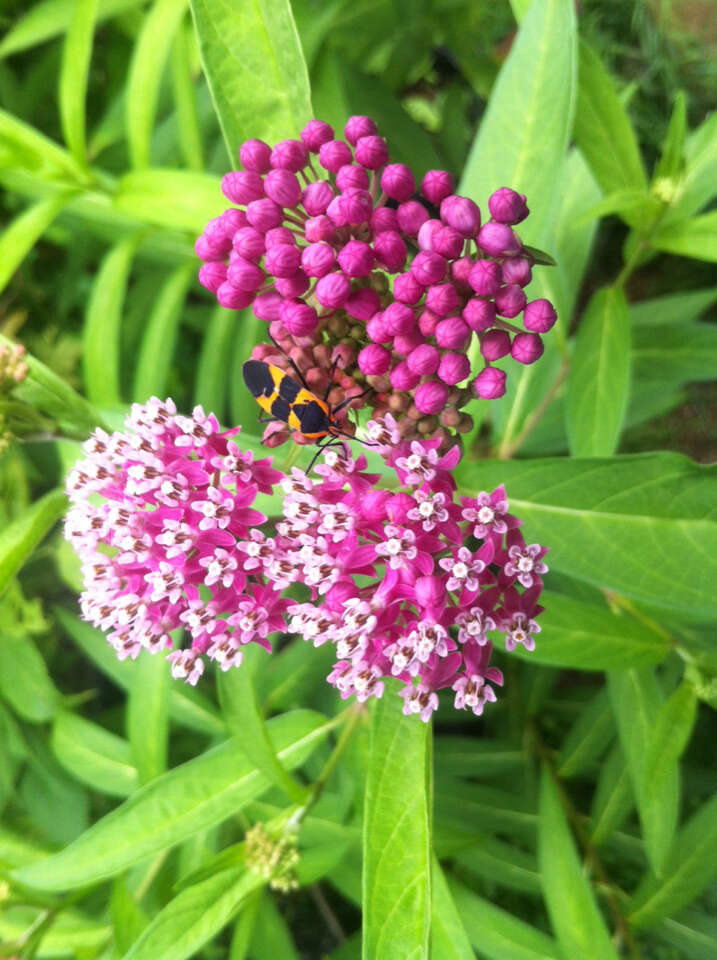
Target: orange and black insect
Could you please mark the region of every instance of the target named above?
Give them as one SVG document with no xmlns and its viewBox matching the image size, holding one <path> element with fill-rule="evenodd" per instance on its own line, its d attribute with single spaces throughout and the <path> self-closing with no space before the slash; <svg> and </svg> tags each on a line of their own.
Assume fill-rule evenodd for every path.
<svg viewBox="0 0 717 960">
<path fill-rule="evenodd" d="M 322 450 L 329 446 L 342 442 L 341 438 L 355 439 L 341 428 L 336 415 L 353 401 L 364 395 L 370 388 L 344 400 L 333 408 L 327 401 L 332 386 L 337 363 L 332 366 L 327 387 L 323 397 L 319 397 L 310 389 L 296 363 L 274 342 L 277 348 L 285 357 L 298 378 L 298 382 L 282 369 L 265 361 L 249 360 L 242 365 L 243 376 L 247 387 L 268 416 L 259 418 L 259 423 L 278 422 L 286 423 L 290 430 L 301 434 L 305 439 L 315 441 L 319 447 L 308 469 L 310 470 Z"/>
</svg>

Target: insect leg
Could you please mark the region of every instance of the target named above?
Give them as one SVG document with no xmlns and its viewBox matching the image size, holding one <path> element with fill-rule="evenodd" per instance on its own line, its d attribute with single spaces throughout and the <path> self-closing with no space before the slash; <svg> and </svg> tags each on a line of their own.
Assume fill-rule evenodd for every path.
<svg viewBox="0 0 717 960">
<path fill-rule="evenodd" d="M 340 404 L 333 408 L 332 413 L 336 414 L 338 412 L 343 409 L 350 404 L 353 400 L 358 399 L 362 397 L 372 390 L 372 387 L 369 387 L 360 393 L 352 396 L 343 400 Z"/>
</svg>

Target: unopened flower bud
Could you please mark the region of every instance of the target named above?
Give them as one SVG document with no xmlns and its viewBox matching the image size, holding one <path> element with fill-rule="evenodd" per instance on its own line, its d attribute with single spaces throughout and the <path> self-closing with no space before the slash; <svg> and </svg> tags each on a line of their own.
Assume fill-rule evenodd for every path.
<svg viewBox="0 0 717 960">
<path fill-rule="evenodd" d="M 530 214 L 526 204 L 526 197 L 507 187 L 502 187 L 491 195 L 488 202 L 490 213 L 494 220 L 506 224 L 518 224 Z"/>
<path fill-rule="evenodd" d="M 414 591 L 416 599 L 420 607 L 425 608 L 442 608 L 445 603 L 446 595 L 445 580 L 439 576 L 423 576 L 416 579 L 414 585 Z"/>
<path fill-rule="evenodd" d="M 427 286 L 438 284 L 442 281 L 445 275 L 447 266 L 445 258 L 438 254 L 430 251 L 421 251 L 415 257 L 409 270 L 421 285 Z M 450 306 L 449 311 L 454 308 Z"/>
<path fill-rule="evenodd" d="M 396 212 L 400 229 L 407 235 L 415 238 L 419 232 L 422 225 L 429 219 L 429 215 L 423 204 L 415 200 L 409 200 L 399 204 Z"/>
<path fill-rule="evenodd" d="M 454 193 L 454 184 L 452 176 L 447 171 L 439 170 L 429 170 L 425 175 L 422 181 L 421 187 L 421 191 L 428 201 L 437 206 L 447 197 Z"/>
<path fill-rule="evenodd" d="M 222 193 L 232 202 L 239 205 L 246 205 L 253 201 L 259 200 L 265 196 L 263 178 L 257 173 L 250 170 L 226 173 L 221 182 Z"/>
<path fill-rule="evenodd" d="M 298 337 L 308 336 L 315 330 L 318 323 L 318 317 L 314 309 L 302 301 L 298 300 L 285 300 L 280 307 L 279 314 L 280 319 L 291 336 Z"/>
<path fill-rule="evenodd" d="M 400 202 L 408 200 L 415 191 L 415 182 L 413 174 L 409 167 L 404 164 L 397 163 L 386 166 L 381 175 L 381 187 L 387 196 Z"/>
<path fill-rule="evenodd" d="M 272 167 L 287 170 L 293 173 L 296 173 L 305 167 L 309 161 L 308 150 L 301 140 L 288 139 L 278 143 L 272 151 L 270 161 Z"/>
<path fill-rule="evenodd" d="M 269 198 L 264 198 L 249 202 L 246 206 L 246 213 L 249 223 L 258 230 L 263 233 L 280 226 L 283 219 L 283 210 Z"/>
<path fill-rule="evenodd" d="M 299 268 L 296 272 L 287 277 L 277 277 L 274 285 L 283 298 L 292 299 L 302 296 L 310 287 L 310 280 L 306 273 Z"/>
<path fill-rule="evenodd" d="M 408 355 L 406 361 L 410 370 L 421 377 L 434 374 L 438 369 L 440 361 L 440 354 L 438 350 L 435 346 L 428 344 L 424 344 L 417 347 Z"/>
<path fill-rule="evenodd" d="M 487 400 L 499 398 L 505 394 L 506 372 L 494 367 L 485 367 L 473 382 L 473 387 L 477 396 Z"/>
<path fill-rule="evenodd" d="M 349 240 L 340 251 L 337 258 L 339 264 L 344 273 L 349 277 L 365 277 L 369 275 L 374 266 L 374 252 L 368 244 L 357 240 Z"/>
<path fill-rule="evenodd" d="M 541 338 L 537 334 L 531 333 L 519 333 L 514 338 L 511 350 L 511 356 L 517 361 L 524 364 L 531 364 L 540 358 L 543 354 L 544 348 Z"/>
<path fill-rule="evenodd" d="M 306 238 L 309 242 L 330 241 L 334 236 L 336 227 L 327 215 L 316 215 L 306 221 L 304 230 Z"/>
<path fill-rule="evenodd" d="M 359 506 L 362 516 L 368 520 L 373 521 L 380 521 L 386 518 L 388 505 L 393 495 L 390 491 L 379 489 L 371 489 L 361 496 Z"/>
<path fill-rule="evenodd" d="M 246 291 L 240 289 L 227 280 L 219 286 L 216 292 L 217 299 L 220 305 L 229 309 L 244 309 L 250 305 L 253 299 L 253 291 Z"/>
<path fill-rule="evenodd" d="M 415 318 L 414 311 L 406 304 L 399 302 L 392 302 L 383 312 L 383 325 L 386 332 L 393 336 L 401 334 L 406 334 L 413 330 L 415 325 Z"/>
<path fill-rule="evenodd" d="M 462 317 L 471 330 L 478 332 L 490 329 L 494 325 L 496 318 L 496 314 L 495 305 L 490 301 L 477 298 L 473 298 L 467 302 L 462 312 Z"/>
<path fill-rule="evenodd" d="M 344 308 L 348 315 L 366 324 L 380 308 L 381 304 L 380 298 L 377 292 L 370 288 L 362 288 L 351 293 L 346 303 Z"/>
<path fill-rule="evenodd" d="M 468 281 L 471 287 L 479 296 L 492 297 L 500 290 L 502 278 L 502 272 L 499 264 L 491 260 L 483 259 L 476 262 L 471 271 L 468 277 Z"/>
<path fill-rule="evenodd" d="M 384 322 L 382 312 L 377 312 L 367 321 L 366 328 L 366 332 L 369 339 L 375 343 L 389 343 L 392 339 L 393 335 L 388 331 Z"/>
<path fill-rule="evenodd" d="M 340 309 L 346 302 L 351 291 L 351 285 L 350 281 L 343 272 L 334 272 L 323 277 L 318 280 L 315 291 L 316 297 L 319 303 L 326 308 L 333 310 Z"/>
<path fill-rule="evenodd" d="M 289 229 L 281 226 L 268 230 L 264 236 L 266 250 L 269 250 L 272 246 L 281 244 L 288 245 L 295 245 L 294 237 Z"/>
<path fill-rule="evenodd" d="M 301 254 L 298 248 L 294 245 L 284 243 L 272 245 L 267 251 L 265 258 L 265 265 L 267 272 L 276 277 L 290 277 L 298 270 L 301 259 Z"/>
<path fill-rule="evenodd" d="M 418 410 L 424 414 L 438 414 L 445 406 L 448 393 L 448 389 L 445 384 L 436 380 L 432 380 L 418 386 L 414 395 L 414 402 Z"/>
<path fill-rule="evenodd" d="M 419 302 L 423 295 L 425 289 L 415 278 L 410 272 L 399 275 L 394 282 L 393 293 L 396 300 L 404 303 L 413 305 Z"/>
<path fill-rule="evenodd" d="M 408 333 L 396 335 L 393 340 L 393 348 L 396 353 L 403 357 L 407 357 L 416 349 L 420 346 L 425 343 L 425 339 L 417 329 L 414 329 Z"/>
<path fill-rule="evenodd" d="M 459 301 L 458 293 L 453 285 L 449 283 L 440 283 L 430 287 L 427 292 L 426 297 L 426 308 L 441 316 L 446 316 L 451 313 L 457 308 Z"/>
<path fill-rule="evenodd" d="M 503 282 L 507 284 L 515 284 L 521 287 L 527 286 L 530 282 L 532 278 L 532 273 L 530 261 L 525 257 L 515 257 L 505 261 L 502 265 L 502 272 Z"/>
<path fill-rule="evenodd" d="M 254 261 L 260 259 L 265 251 L 265 236 L 253 227 L 248 226 L 240 229 L 234 234 L 233 241 L 233 248 L 241 256 L 245 259 Z"/>
<path fill-rule="evenodd" d="M 334 268 L 335 260 L 335 253 L 333 247 L 326 243 L 323 242 L 311 244 L 304 249 L 301 254 L 301 264 L 302 268 L 307 275 L 311 277 L 323 277 Z"/>
<path fill-rule="evenodd" d="M 239 290 L 250 292 L 254 291 L 260 288 L 264 282 L 265 275 L 263 270 L 256 264 L 241 257 L 237 256 L 230 264 L 227 273 L 227 277 L 230 283 Z"/>
<path fill-rule="evenodd" d="M 525 308 L 523 319 L 523 323 L 527 331 L 538 333 L 544 333 L 550 330 L 557 320 L 557 314 L 553 306 L 549 300 L 542 298 L 529 302 Z"/>
<path fill-rule="evenodd" d="M 513 256 L 519 253 L 521 249 L 520 241 L 511 228 L 505 224 L 494 222 L 487 222 L 480 230 L 478 234 L 478 244 L 483 251 L 490 256 L 495 257 Z"/>
<path fill-rule="evenodd" d="M 405 391 L 411 390 L 419 383 L 420 377 L 411 371 L 406 361 L 402 361 L 391 370 L 390 375 L 391 386 L 394 390 Z"/>
<path fill-rule="evenodd" d="M 319 120 L 313 119 L 305 126 L 300 135 L 304 146 L 312 153 L 317 153 L 322 144 L 334 139 L 334 132 L 332 128 L 329 124 Z"/>
<path fill-rule="evenodd" d="M 396 210 L 388 207 L 379 207 L 373 210 L 370 220 L 370 225 L 372 230 L 376 235 L 386 231 L 399 232 L 399 227 Z"/>
<path fill-rule="evenodd" d="M 519 315 L 526 305 L 526 296 L 523 290 L 517 285 L 508 285 L 501 288 L 494 297 L 497 313 L 502 316 L 508 318 L 513 318 Z"/>
<path fill-rule="evenodd" d="M 361 138 L 377 134 L 377 128 L 375 123 L 369 116 L 363 116 L 357 115 L 349 118 L 344 129 L 344 136 L 349 143 L 355 146 Z"/>
<path fill-rule="evenodd" d="M 366 375 L 380 375 L 386 373 L 389 369 L 391 362 L 391 355 L 389 351 L 380 345 L 374 343 L 368 345 L 361 350 L 358 356 L 358 364 L 361 371 Z"/>
<path fill-rule="evenodd" d="M 426 309 L 419 315 L 418 322 L 419 329 L 424 337 L 429 337 L 433 336 L 438 325 L 442 318 L 437 314 L 430 310 Z"/>
<path fill-rule="evenodd" d="M 211 262 L 201 265 L 198 276 L 199 282 L 208 290 L 212 293 L 216 293 L 219 288 L 227 279 L 227 269 L 226 265 L 220 262 Z"/>
<path fill-rule="evenodd" d="M 404 268 L 407 255 L 406 245 L 399 233 L 392 230 L 384 230 L 376 236 L 373 243 L 373 248 L 377 261 L 383 264 L 390 273 L 394 273 Z"/>
<path fill-rule="evenodd" d="M 489 361 L 494 361 L 503 357 L 511 352 L 511 341 L 510 336 L 506 330 L 494 329 L 486 332 L 481 341 L 480 351 L 483 357 Z"/>
<path fill-rule="evenodd" d="M 269 323 L 276 321 L 279 317 L 279 308 L 284 299 L 281 295 L 273 291 L 269 291 L 258 295 L 254 300 L 252 305 L 253 311 L 257 318 Z"/>
<path fill-rule="evenodd" d="M 481 221 L 480 211 L 477 205 L 469 198 L 458 196 L 454 194 L 443 199 L 440 206 L 440 213 L 442 221 L 455 229 L 464 237 L 474 237 L 478 231 Z"/>
<path fill-rule="evenodd" d="M 302 193 L 302 204 L 307 214 L 311 217 L 317 217 L 325 213 L 329 205 L 335 197 L 334 191 L 330 183 L 326 181 L 317 181 L 309 184 L 305 187 Z"/>
<path fill-rule="evenodd" d="M 456 316 L 452 316 L 440 321 L 436 328 L 435 337 L 438 346 L 447 349 L 459 350 L 463 348 L 470 336 L 470 330 L 460 317 Z"/>
<path fill-rule="evenodd" d="M 271 167 L 270 161 L 271 153 L 271 147 L 263 141 L 258 139 L 250 139 L 241 145 L 239 151 L 240 162 L 246 171 L 250 171 L 260 174 L 267 173 Z"/>
<path fill-rule="evenodd" d="M 266 176 L 264 183 L 264 190 L 267 196 L 281 207 L 292 208 L 299 204 L 302 193 L 302 188 L 295 174 L 286 169 L 272 169 Z"/>
<path fill-rule="evenodd" d="M 446 384 L 452 386 L 466 379 L 470 373 L 470 362 L 465 354 L 450 352 L 444 354 L 441 358 L 438 370 L 438 377 Z"/>
<path fill-rule="evenodd" d="M 432 241 L 433 247 L 433 251 L 449 259 L 454 260 L 459 257 L 463 248 L 464 240 L 461 234 L 451 226 L 442 226 L 434 235 Z"/>
<path fill-rule="evenodd" d="M 450 270 L 451 280 L 458 290 L 470 295 L 470 286 L 468 280 L 471 271 L 474 265 L 473 259 L 468 254 L 452 262 L 450 266 Z"/>
<path fill-rule="evenodd" d="M 368 135 L 359 139 L 355 145 L 356 161 L 366 168 L 372 170 L 377 170 L 386 164 L 389 158 L 389 152 L 385 141 L 382 137 L 374 135 Z"/>
<path fill-rule="evenodd" d="M 343 140 L 333 140 L 322 144 L 319 150 L 319 162 L 323 168 L 335 174 L 343 166 L 352 162 L 353 158 L 350 147 Z"/>
<path fill-rule="evenodd" d="M 443 223 L 439 220 L 435 219 L 427 219 L 421 226 L 417 235 L 417 239 L 419 248 L 424 251 L 433 251 L 433 239 L 444 227 Z"/>
<path fill-rule="evenodd" d="M 338 203 L 341 213 L 340 217 L 341 225 L 350 225 L 355 226 L 367 223 L 370 219 L 373 208 L 373 199 L 367 190 L 355 188 L 348 188 L 338 199 Z M 327 213 L 331 216 L 331 205 L 327 209 Z"/>
<path fill-rule="evenodd" d="M 366 169 L 362 166 L 354 164 L 347 164 L 339 169 L 336 175 L 336 184 L 339 190 L 342 191 L 353 188 L 354 189 L 368 190 L 370 181 Z"/>
</svg>

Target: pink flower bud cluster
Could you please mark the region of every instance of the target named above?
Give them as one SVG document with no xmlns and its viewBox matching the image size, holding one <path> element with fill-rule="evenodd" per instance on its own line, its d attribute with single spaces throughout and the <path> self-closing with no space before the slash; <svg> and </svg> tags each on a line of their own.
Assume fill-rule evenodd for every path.
<svg viewBox="0 0 717 960">
<path fill-rule="evenodd" d="M 153 398 L 146 406 L 133 405 L 124 432 L 106 433 L 99 428 L 84 445 L 85 459 L 78 463 L 68 477 L 67 489 L 72 505 L 65 522 L 65 535 L 81 558 L 85 590 L 80 598 L 83 617 L 109 634 L 109 641 L 120 658 L 136 658 L 144 647 L 153 653 L 173 646 L 172 632 L 184 628 L 192 642 L 169 653 L 173 675 L 195 685 L 204 670 L 204 653 L 224 670 L 241 663 L 243 646 L 252 641 L 270 649 L 267 635 L 285 627 L 283 613 L 289 603 L 273 585 L 250 565 L 237 546 L 266 517 L 252 506 L 258 492 L 270 493 L 282 474 L 272 468 L 270 459 L 254 460 L 251 452 L 242 451 L 231 437 L 238 431 L 220 432 L 216 418 L 197 407 L 190 418 L 176 414 L 174 403 Z"/>
<path fill-rule="evenodd" d="M 459 412 L 472 395 L 492 399 L 505 392 L 505 373 L 491 364 L 508 355 L 521 363 L 532 363 L 542 354 L 541 336 L 557 319 L 549 300 L 527 301 L 523 289 L 530 281 L 534 258 L 512 228 L 528 216 L 525 197 L 503 186 L 487 201 L 491 219 L 483 224 L 479 208 L 471 199 L 456 195 L 450 173 L 431 169 L 418 184 L 408 165 L 390 162 L 388 149 L 371 118 L 356 116 L 348 120 L 342 141 L 328 124 L 311 120 L 297 140 L 284 140 L 273 148 L 259 140 L 246 141 L 239 151 L 244 170 L 227 174 L 221 183 L 224 194 L 235 205 L 209 223 L 195 247 L 203 263 L 198 278 L 226 307 L 241 309 L 251 305 L 256 315 L 270 324 L 271 335 L 285 347 L 348 344 L 354 346 L 355 364 L 344 372 L 374 387 L 373 407 L 376 416 L 390 411 L 400 419 L 403 436 L 434 434 L 439 427 L 464 433 L 472 427 L 471 417 Z M 475 337 L 482 367 L 477 377 L 468 356 Z M 523 329 L 510 323 L 523 313 Z"/>
</svg>

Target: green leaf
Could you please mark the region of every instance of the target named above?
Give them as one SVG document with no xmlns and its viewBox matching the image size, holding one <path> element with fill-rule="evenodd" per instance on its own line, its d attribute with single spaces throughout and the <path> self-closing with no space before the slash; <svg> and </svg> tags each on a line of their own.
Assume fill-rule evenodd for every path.
<svg viewBox="0 0 717 960">
<path fill-rule="evenodd" d="M 172 50 L 172 73 L 173 93 L 177 119 L 179 143 L 185 162 L 190 169 L 200 171 L 204 169 L 202 133 L 197 102 L 197 98 L 190 54 L 190 41 L 195 46 L 191 24 L 181 24 L 176 33 Z"/>
<path fill-rule="evenodd" d="M 632 899 L 628 915 L 629 922 L 636 928 L 644 928 L 652 926 L 663 918 L 671 916 L 698 897 L 702 893 L 717 874 L 717 795 L 713 795 L 691 818 L 677 834 L 664 868 L 662 878 L 658 879 L 653 875 L 646 876 L 640 884 Z"/>
<path fill-rule="evenodd" d="M 457 910 L 439 862 L 434 858 L 432 865 L 432 908 L 431 931 L 431 960 L 476 960 L 471 946 L 467 934 Z"/>
<path fill-rule="evenodd" d="M 551 922 L 566 957 L 589 957 L 593 960 L 617 960 L 617 955 L 585 874 L 566 820 L 560 799 L 548 771 L 544 767 L 541 782 L 538 829 L 538 853 L 545 901 Z"/>
<path fill-rule="evenodd" d="M 442 776 L 469 776 L 473 775 L 483 777 L 497 776 L 521 770 L 526 761 L 526 755 L 522 749 L 518 749 L 511 742 L 485 739 L 478 741 L 473 737 L 453 737 L 443 735 L 441 739 L 441 749 L 434 758 L 439 781 Z"/>
<path fill-rule="evenodd" d="M 553 567 L 580 580 L 642 600 L 659 607 L 682 611 L 710 620 L 717 612 L 717 597 L 711 587 L 717 577 L 717 510 L 717 469 L 697 465 L 678 455 L 664 453 L 586 460 L 548 458 L 525 461 L 481 461 L 479 465 L 465 461 L 454 471 L 462 491 L 474 495 L 477 490 L 490 490 L 504 482 L 512 510 L 523 519 L 527 538 L 550 546 L 548 561 Z"/>
<path fill-rule="evenodd" d="M 579 75 L 577 104 L 575 115 L 574 136 L 598 183 L 607 194 L 626 188 L 632 188 L 642 191 L 647 191 L 647 179 L 634 132 L 626 112 L 615 90 L 613 82 L 598 56 L 585 42 L 581 40 L 579 55 Z"/>
<path fill-rule="evenodd" d="M 0 694 L 14 709 L 18 715 L 33 723 L 42 723 L 48 721 L 55 715 L 60 697 L 59 693 L 52 682 L 43 658 L 31 638 L 13 630 L 0 629 L 3 657 L 3 668 L 0 672 Z"/>
<path fill-rule="evenodd" d="M 717 113 L 712 112 L 702 124 L 688 136 L 685 149 L 686 168 L 678 185 L 678 194 L 672 206 L 667 213 L 668 218 L 683 219 L 697 212 L 711 202 L 717 192 Z"/>
<path fill-rule="evenodd" d="M 583 773 L 596 761 L 600 758 L 615 735 L 615 726 L 606 690 L 602 687 L 583 708 L 564 740 L 558 759 L 558 775 L 562 778 L 569 778 Z"/>
<path fill-rule="evenodd" d="M 3 231 L 0 237 L 0 292 L 4 290 L 22 261 L 61 211 L 74 195 L 74 191 L 63 191 L 55 196 L 37 202 L 17 216 Z"/>
<path fill-rule="evenodd" d="M 536 649 L 531 652 L 522 647 L 513 652 L 521 659 L 551 665 L 587 670 L 604 670 L 632 666 L 642 666 L 663 661 L 671 651 L 671 646 L 667 639 L 634 620 L 611 613 L 607 608 L 552 592 L 542 594 L 541 602 L 546 608 L 540 619 L 541 632 L 536 641 Z"/>
<path fill-rule="evenodd" d="M 610 193 L 587 210 L 582 216 L 587 220 L 617 214 L 625 221 L 636 227 L 645 227 L 658 217 L 662 209 L 662 205 L 658 199 L 649 192 L 635 188 L 623 188 Z"/>
<path fill-rule="evenodd" d="M 138 785 L 137 769 L 133 765 L 129 744 L 123 739 L 80 716 L 67 711 L 59 711 L 55 721 L 52 734 L 52 748 L 61 765 L 74 777 L 99 792 L 122 797 L 130 795 Z"/>
<path fill-rule="evenodd" d="M 616 287 L 599 290 L 591 299 L 580 324 L 568 380 L 567 397 L 567 425 L 571 452 L 576 457 L 607 456 L 616 450 L 625 415 L 630 381 L 630 331 L 626 300 L 622 289 Z"/>
<path fill-rule="evenodd" d="M 67 890 L 108 878 L 170 846 L 237 813 L 241 806 L 264 791 L 270 784 L 259 771 L 254 770 L 233 742 L 225 742 L 159 777 L 141 788 L 127 801 L 97 822 L 71 845 L 49 859 L 19 870 L 16 877 L 21 883 L 47 890 Z M 309 711 L 296 711 L 268 721 L 280 759 L 290 768 L 302 763 L 324 737 L 328 729 L 321 716 Z"/>
<path fill-rule="evenodd" d="M 212 312 L 203 338 L 197 368 L 194 399 L 196 403 L 202 405 L 205 410 L 214 412 L 221 423 L 226 413 L 229 373 L 232 363 L 232 344 L 240 322 L 240 318 L 235 311 L 217 305 Z"/>
<path fill-rule="evenodd" d="M 697 318 L 717 301 L 717 286 L 705 289 L 680 292 L 629 304 L 630 319 L 634 336 L 639 344 L 641 331 L 634 329 L 641 326 L 656 327 L 660 325 L 679 325 L 684 327 Z"/>
<path fill-rule="evenodd" d="M 635 378 L 653 382 L 654 384 L 683 383 L 690 381 L 708 381 L 713 379 L 717 365 L 717 328 L 714 324 L 702 323 L 691 324 L 683 323 L 665 323 L 655 326 L 643 326 L 633 331 L 633 370 Z"/>
<path fill-rule="evenodd" d="M 85 166 L 87 162 L 85 131 L 85 103 L 95 24 L 98 8 L 98 0 L 75 0 L 72 17 L 63 47 L 62 59 L 59 79 L 59 102 L 61 126 L 66 144 L 78 163 Z"/>
<path fill-rule="evenodd" d="M 397 957 L 415 960 L 427 957 L 430 920 L 431 787 L 428 778 L 430 774 L 430 727 L 415 715 L 404 716 L 401 712 L 402 702 L 391 683 L 381 699 L 373 704 L 371 748 L 365 795 L 363 893 L 364 924 L 363 960 L 392 960 Z"/>
<path fill-rule="evenodd" d="M 108 924 L 99 922 L 70 909 L 63 909 L 53 920 L 52 925 L 44 931 L 40 948 L 36 955 L 42 960 L 49 958 L 96 955 L 107 945 L 111 938 L 112 930 Z M 23 906 L 15 906 L 4 909 L 0 917 L 0 940 L 4 945 L 10 942 L 23 941 L 29 930 L 41 922 L 45 911 L 40 911 L 36 908 Z"/>
<path fill-rule="evenodd" d="M 275 899 L 265 890 L 259 899 L 250 949 L 251 960 L 300 960 L 299 954 L 293 941 L 290 929 L 284 917 L 277 907 Z"/>
<path fill-rule="evenodd" d="M 650 242 L 656 249 L 681 256 L 689 257 L 709 262 L 717 262 L 717 210 L 712 212 L 688 219 L 674 221 L 657 228 L 650 238 Z"/>
<path fill-rule="evenodd" d="M 46 494 L 34 503 L 22 514 L 0 532 L 0 594 L 6 589 L 11 579 L 16 575 L 38 544 L 60 518 L 67 508 L 67 499 L 63 490 L 55 489 Z"/>
<path fill-rule="evenodd" d="M 167 770 L 168 718 L 169 714 L 170 672 L 165 657 L 145 656 L 138 658 L 130 689 L 127 707 L 126 724 L 133 762 L 136 767 L 140 784 L 147 783 Z"/>
<path fill-rule="evenodd" d="M 260 138 L 272 144 L 283 139 L 296 136 L 312 116 L 309 79 L 289 0 L 262 0 L 249 4 L 227 4 L 221 0 L 190 0 L 203 65 L 231 161 L 236 164 L 240 143 L 251 138 Z"/>
<path fill-rule="evenodd" d="M 221 192 L 220 181 L 216 176 L 192 171 L 154 168 L 150 170 L 140 170 L 127 173 L 120 179 L 115 197 L 115 205 L 119 210 L 150 223 L 166 228 L 173 228 L 197 234 L 203 230 L 208 220 L 222 213 L 227 204 Z M 194 261 L 195 270 L 198 264 Z"/>
<path fill-rule="evenodd" d="M 564 955 L 555 941 L 544 933 L 477 895 L 455 880 L 450 880 L 450 888 L 456 906 L 472 945 L 485 960 L 564 960 Z"/>
<path fill-rule="evenodd" d="M 687 132 L 687 118 L 686 97 L 684 91 L 678 91 L 675 97 L 671 118 L 663 145 L 660 159 L 656 165 L 653 176 L 653 182 L 661 178 L 676 179 L 684 167 L 684 151 Z"/>
<path fill-rule="evenodd" d="M 656 931 L 659 937 L 663 939 L 682 952 L 686 958 L 693 960 L 712 960 L 717 954 L 717 922 L 713 916 L 708 916 L 696 910 L 684 910 L 674 919 L 666 919 L 662 921 Z"/>
<path fill-rule="evenodd" d="M 53 141 L 28 124 L 4 110 L 0 110 L 0 156 L 4 161 L 2 166 L 16 166 L 24 168 L 41 177 L 43 181 L 54 181 L 60 178 L 85 184 L 87 177 L 86 172 L 77 163 L 70 153 L 60 147 Z M 53 194 L 57 184 L 52 183 Z M 63 189 L 70 185 L 66 184 Z"/>
<path fill-rule="evenodd" d="M 217 684 L 222 713 L 237 745 L 254 767 L 261 772 L 268 781 L 280 787 L 291 800 L 300 805 L 306 802 L 308 792 L 295 778 L 290 775 L 279 761 L 269 736 L 267 725 L 256 697 L 253 680 L 253 674 L 259 657 L 266 653 L 256 647 L 256 651 L 247 649 L 240 669 L 217 673 Z"/>
<path fill-rule="evenodd" d="M 609 678 L 609 688 L 611 700 L 640 818 L 647 856 L 655 873 L 660 875 L 671 846 L 678 819 L 680 782 L 676 751 L 681 737 L 669 743 L 663 720 L 661 726 L 663 743 L 671 748 L 663 764 L 654 754 L 654 730 L 661 714 L 661 695 L 653 670 L 629 670 L 612 673 Z M 651 782 L 650 774 L 659 772 L 659 779 Z M 651 759 L 648 768 L 648 755 Z"/>
<path fill-rule="evenodd" d="M 158 913 L 133 946 L 124 956 L 124 960 L 182 960 L 195 956 L 231 919 L 251 893 L 266 882 L 259 874 L 242 867 L 223 871 L 195 885 L 183 890 Z"/>
<path fill-rule="evenodd" d="M 141 906 L 137 903 L 128 887 L 125 877 L 117 877 L 112 886 L 112 892 L 109 903 L 109 911 L 113 929 L 116 953 L 121 956 L 125 954 L 139 937 L 148 924 L 148 918 Z"/>
<path fill-rule="evenodd" d="M 120 351 L 120 333 L 125 292 L 133 257 L 140 238 L 135 236 L 123 240 L 110 250 L 103 260 L 92 287 L 86 313 L 83 343 L 83 369 L 87 394 L 91 401 L 99 406 L 121 405 L 120 372 L 121 368 Z"/>
<path fill-rule="evenodd" d="M 129 68 L 125 99 L 127 135 L 131 165 L 136 168 L 149 167 L 152 132 L 163 71 L 175 33 L 187 8 L 187 0 L 155 0 L 148 14 L 144 17 L 141 29 L 134 48 Z"/>
<path fill-rule="evenodd" d="M 591 840 L 595 845 L 601 845 L 621 826 L 634 807 L 634 800 L 630 782 L 630 778 L 626 765 L 623 752 L 619 744 L 616 745 L 601 768 L 593 800 L 591 810 L 592 825 Z"/>
<path fill-rule="evenodd" d="M 545 0 L 532 4 L 522 24 L 496 82 L 477 135 L 469 154 L 458 192 L 473 197 L 481 206 L 497 188 L 506 183 L 528 196 L 531 216 L 524 226 L 527 240 L 542 246 L 548 224 L 555 188 L 555 178 L 563 163 L 571 131 L 576 79 L 575 18 L 574 5 L 568 0 Z"/>
<path fill-rule="evenodd" d="M 541 894 L 540 875 L 535 856 L 524 851 L 518 847 L 493 837 L 487 837 L 476 844 L 458 851 L 453 857 L 454 862 L 472 877 L 478 877 L 491 886 L 495 884 L 505 888 L 533 894 Z"/>
<path fill-rule="evenodd" d="M 195 272 L 195 264 L 185 264 L 172 272 L 159 290 L 143 334 L 138 356 L 133 389 L 133 399 L 143 403 L 152 396 L 165 397 L 183 308 L 188 289 Z"/>
</svg>

